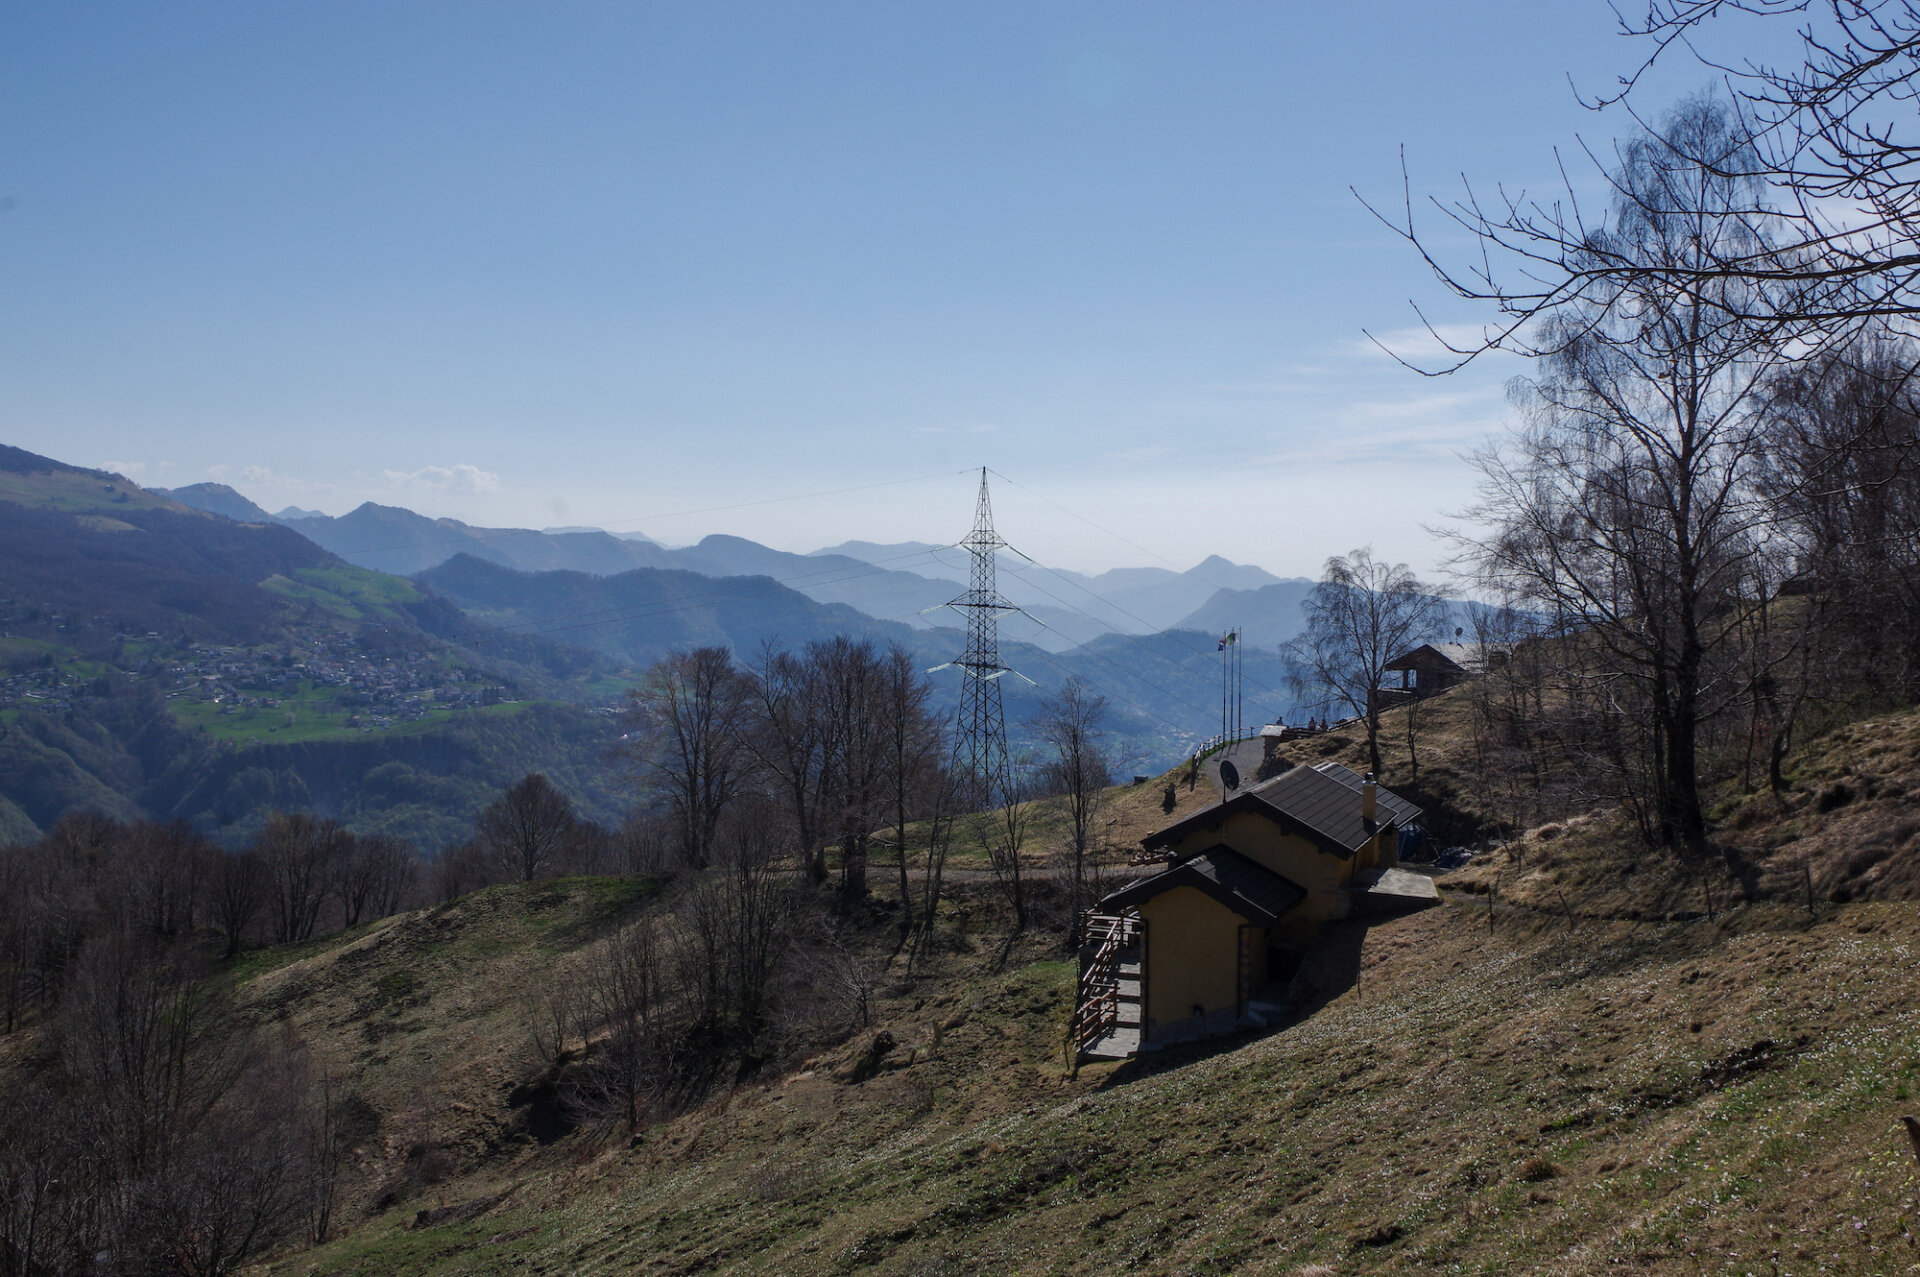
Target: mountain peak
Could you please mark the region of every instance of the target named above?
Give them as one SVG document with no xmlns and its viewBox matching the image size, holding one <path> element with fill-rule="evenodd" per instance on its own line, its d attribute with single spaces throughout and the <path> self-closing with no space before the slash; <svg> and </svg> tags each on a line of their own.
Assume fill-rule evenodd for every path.
<svg viewBox="0 0 1920 1277">
<path fill-rule="evenodd" d="M 203 482 L 172 489 L 155 488 L 150 490 L 154 495 L 161 496 L 192 508 L 215 514 L 240 523 L 271 523 L 276 521 L 272 515 L 228 485 L 215 482 Z"/>
<path fill-rule="evenodd" d="M 1236 563 L 1216 554 L 1208 557 L 1189 571 L 1188 575 L 1203 579 L 1216 586 L 1223 588 L 1250 589 L 1276 583 L 1282 579 L 1255 565 Z"/>
</svg>

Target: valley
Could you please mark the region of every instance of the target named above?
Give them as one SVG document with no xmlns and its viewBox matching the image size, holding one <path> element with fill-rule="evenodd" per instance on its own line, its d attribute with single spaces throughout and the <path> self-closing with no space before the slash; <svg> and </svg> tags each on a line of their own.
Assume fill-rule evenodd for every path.
<svg viewBox="0 0 1920 1277">
<path fill-rule="evenodd" d="M 340 521 L 297 511 L 274 517 L 230 488 L 210 483 L 160 496 L 117 477 L 11 449 L 3 456 L 0 522 L 19 549 L 0 570 L 0 725 L 21 725 L 0 747 L 16 761 L 0 785 L 0 823 L 24 838 L 78 803 L 125 814 L 212 819 L 222 838 L 244 838 L 275 801 L 310 801 L 367 829 L 396 829 L 437 842 L 456 837 L 486 791 L 471 782 L 453 786 L 470 806 L 433 815 L 342 784 L 325 751 L 361 756 L 376 738 L 409 736 L 399 755 L 461 757 L 482 738 L 494 752 L 523 728 L 541 736 L 559 722 L 572 754 L 547 765 L 576 779 L 579 800 L 602 822 L 616 823 L 628 802 L 611 755 L 622 698 L 650 665 L 677 649 L 720 643 L 751 664 L 770 643 L 795 646 L 836 634 L 900 645 L 925 670 L 953 660 L 963 636 L 928 617 L 959 590 L 953 579 L 878 568 L 852 554 L 795 555 L 720 536 L 681 551 L 597 532 L 478 529 L 388 508 L 365 508 Z M 1233 611 L 1216 579 L 1277 595 L 1242 607 L 1278 636 L 1297 628 L 1300 587 L 1216 558 L 1183 575 L 1164 569 L 1118 569 L 1097 579 L 1030 569 L 1004 574 L 1012 597 L 1038 601 L 1026 643 L 1010 617 L 1004 652 L 1021 677 L 1006 686 L 1007 720 L 1021 739 L 1049 691 L 1077 677 L 1109 698 L 1118 766 L 1158 771 L 1219 728 L 1217 633 L 1177 627 L 1144 634 L 1145 616 L 1177 620 L 1196 604 Z M 1262 719 L 1286 713 L 1293 703 L 1273 644 L 1248 651 L 1243 675 Z M 868 546 L 862 555 L 938 565 L 937 547 Z M 143 759 L 128 751 L 128 713 L 157 741 Z M 934 677 L 935 705 L 955 704 L 959 679 Z"/>
</svg>

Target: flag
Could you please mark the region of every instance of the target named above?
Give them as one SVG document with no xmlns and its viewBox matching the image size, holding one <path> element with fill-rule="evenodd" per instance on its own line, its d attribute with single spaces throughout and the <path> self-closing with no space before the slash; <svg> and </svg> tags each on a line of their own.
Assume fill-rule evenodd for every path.
<svg viewBox="0 0 1920 1277">
<path fill-rule="evenodd" d="M 1237 631 L 1230 631 L 1218 641 L 1217 651 L 1224 651 L 1228 646 L 1237 644 L 1238 638 Z"/>
</svg>

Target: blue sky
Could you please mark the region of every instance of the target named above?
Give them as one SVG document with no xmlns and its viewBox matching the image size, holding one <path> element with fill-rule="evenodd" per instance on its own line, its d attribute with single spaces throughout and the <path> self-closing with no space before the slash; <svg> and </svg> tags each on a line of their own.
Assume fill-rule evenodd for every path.
<svg viewBox="0 0 1920 1277">
<path fill-rule="evenodd" d="M 724 530 L 801 551 L 849 539 L 945 541 L 964 533 L 980 464 L 1018 481 L 996 493 L 1003 533 L 1043 563 L 1081 569 L 1226 556 L 1293 575 L 1361 542 L 1425 569 L 1442 556 L 1423 529 L 1469 498 L 1473 474 L 1456 456 L 1503 426 L 1509 361 L 1433 382 L 1399 370 L 1361 336 L 1406 330 L 1413 297 L 1451 324 L 1485 317 L 1448 301 L 1348 191 L 1396 200 L 1404 145 L 1416 193 L 1457 191 L 1458 176 L 1538 189 L 1556 181 L 1553 149 L 1628 131 L 1630 121 L 1581 109 L 1568 82 L 1598 90 L 1635 60 L 1602 2 L 1463 4 L 411 4 L 6 4 L 0 16 L 0 440 L 165 487 L 219 477 L 265 505 L 344 511 L 368 498 L 491 525 L 599 524 L 679 543 Z M 1648 100 L 1699 88 L 1681 67 Z"/>
</svg>

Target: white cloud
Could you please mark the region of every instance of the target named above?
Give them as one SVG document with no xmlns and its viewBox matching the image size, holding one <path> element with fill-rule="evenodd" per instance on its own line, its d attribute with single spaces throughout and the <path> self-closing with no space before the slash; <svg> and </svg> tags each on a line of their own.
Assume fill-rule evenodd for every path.
<svg viewBox="0 0 1920 1277">
<path fill-rule="evenodd" d="M 166 461 L 155 462 L 135 461 L 109 461 L 104 463 L 102 468 L 130 479 L 143 486 L 160 483 L 169 469 L 173 468 L 174 463 Z"/>
<path fill-rule="evenodd" d="M 1477 323 L 1444 323 L 1426 327 L 1417 325 L 1385 330 L 1355 339 L 1344 347 L 1347 355 L 1380 359 L 1397 358 L 1422 369 L 1437 370 L 1458 362 L 1463 356 L 1459 353 L 1479 350 L 1502 331 L 1497 325 Z M 1487 352 L 1476 357 L 1475 364 L 1514 358 L 1506 352 Z"/>
<path fill-rule="evenodd" d="M 498 475 L 469 464 L 462 463 L 449 466 L 427 466 L 414 471 L 384 470 L 383 474 L 389 485 L 397 488 L 438 493 L 453 493 L 478 495 L 499 493 L 505 491 Z"/>
<path fill-rule="evenodd" d="M 276 471 L 261 465 L 236 466 L 228 463 L 220 463 L 206 467 L 205 473 L 208 480 L 233 486 L 242 485 L 254 491 L 267 490 L 287 494 L 320 494 L 333 492 L 333 484 L 303 479 Z"/>
</svg>

